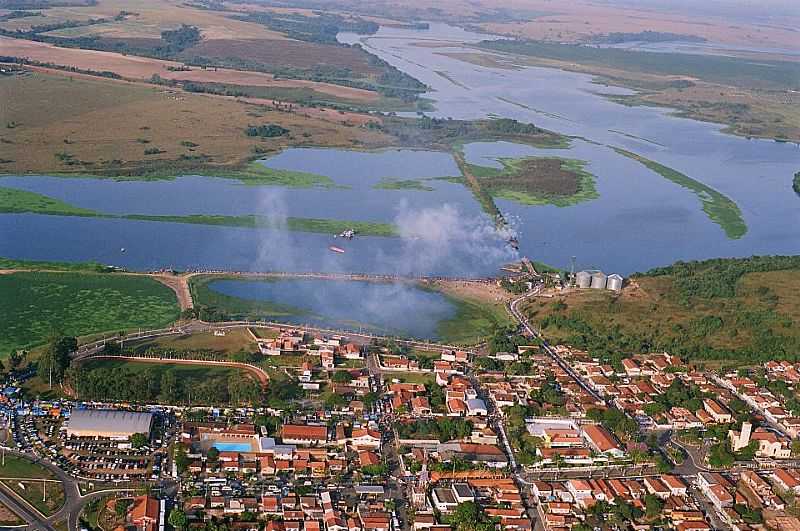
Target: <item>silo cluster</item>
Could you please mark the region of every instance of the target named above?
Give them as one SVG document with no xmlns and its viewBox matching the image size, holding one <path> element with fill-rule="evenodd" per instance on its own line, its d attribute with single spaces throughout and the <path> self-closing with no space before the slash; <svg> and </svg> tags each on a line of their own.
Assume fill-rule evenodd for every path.
<svg viewBox="0 0 800 531">
<path fill-rule="evenodd" d="M 575 285 L 579 288 L 584 289 L 588 288 L 595 289 L 606 289 L 618 292 L 621 291 L 624 282 L 624 278 L 618 274 L 607 275 L 601 271 L 597 270 L 586 270 L 578 272 L 575 276 Z"/>
</svg>

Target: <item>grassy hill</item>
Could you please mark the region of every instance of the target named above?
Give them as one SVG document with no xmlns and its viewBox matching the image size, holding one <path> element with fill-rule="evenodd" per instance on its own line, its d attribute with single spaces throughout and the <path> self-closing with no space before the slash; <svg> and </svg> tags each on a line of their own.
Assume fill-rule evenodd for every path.
<svg viewBox="0 0 800 531">
<path fill-rule="evenodd" d="M 669 351 L 693 362 L 712 362 L 718 364 L 745 365 L 771 359 L 800 360 L 800 332 L 795 321 L 800 312 L 800 257 L 755 257 L 744 259 L 721 259 L 677 264 L 634 276 L 621 294 L 597 290 L 583 290 L 553 299 L 530 300 L 524 310 L 550 342 L 570 344 L 616 363 L 626 355 L 659 351 Z"/>
</svg>

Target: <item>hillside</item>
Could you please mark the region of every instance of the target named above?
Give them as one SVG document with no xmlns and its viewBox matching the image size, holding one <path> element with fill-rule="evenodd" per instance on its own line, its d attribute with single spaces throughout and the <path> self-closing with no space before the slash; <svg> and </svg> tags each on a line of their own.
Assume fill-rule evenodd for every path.
<svg viewBox="0 0 800 531">
<path fill-rule="evenodd" d="M 800 257 L 755 257 L 744 259 L 721 259 L 677 264 L 634 276 L 620 295 L 606 291 L 584 290 L 551 299 L 540 298 L 530 301 L 523 309 L 550 342 L 570 344 L 616 363 L 629 354 L 666 350 L 693 362 L 745 364 L 772 359 L 800 360 L 800 333 L 794 319 L 800 312 Z"/>
</svg>

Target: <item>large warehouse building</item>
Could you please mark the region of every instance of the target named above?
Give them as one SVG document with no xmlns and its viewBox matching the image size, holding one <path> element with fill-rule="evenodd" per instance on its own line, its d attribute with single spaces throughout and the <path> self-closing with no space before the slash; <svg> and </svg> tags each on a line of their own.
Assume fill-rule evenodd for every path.
<svg viewBox="0 0 800 531">
<path fill-rule="evenodd" d="M 68 422 L 67 431 L 67 436 L 86 437 L 127 438 L 136 433 L 143 433 L 149 436 L 153 422 L 153 417 L 152 413 L 106 410 L 73 409 Z"/>
</svg>

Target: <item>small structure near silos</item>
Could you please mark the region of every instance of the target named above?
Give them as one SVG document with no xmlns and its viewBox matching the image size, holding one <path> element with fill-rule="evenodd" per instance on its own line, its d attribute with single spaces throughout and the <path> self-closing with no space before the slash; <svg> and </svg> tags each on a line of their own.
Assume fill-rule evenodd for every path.
<svg viewBox="0 0 800 531">
<path fill-rule="evenodd" d="M 591 289 L 605 289 L 607 281 L 607 276 L 601 271 L 597 271 L 591 275 Z"/>
<path fill-rule="evenodd" d="M 581 271 L 576 274 L 576 284 L 578 288 L 589 288 L 591 283 L 591 274 L 587 271 Z"/>
<path fill-rule="evenodd" d="M 606 288 L 613 291 L 617 292 L 621 291 L 623 284 L 624 279 L 621 275 L 614 273 L 616 274 L 609 275 L 607 279 L 607 283 Z"/>
</svg>

